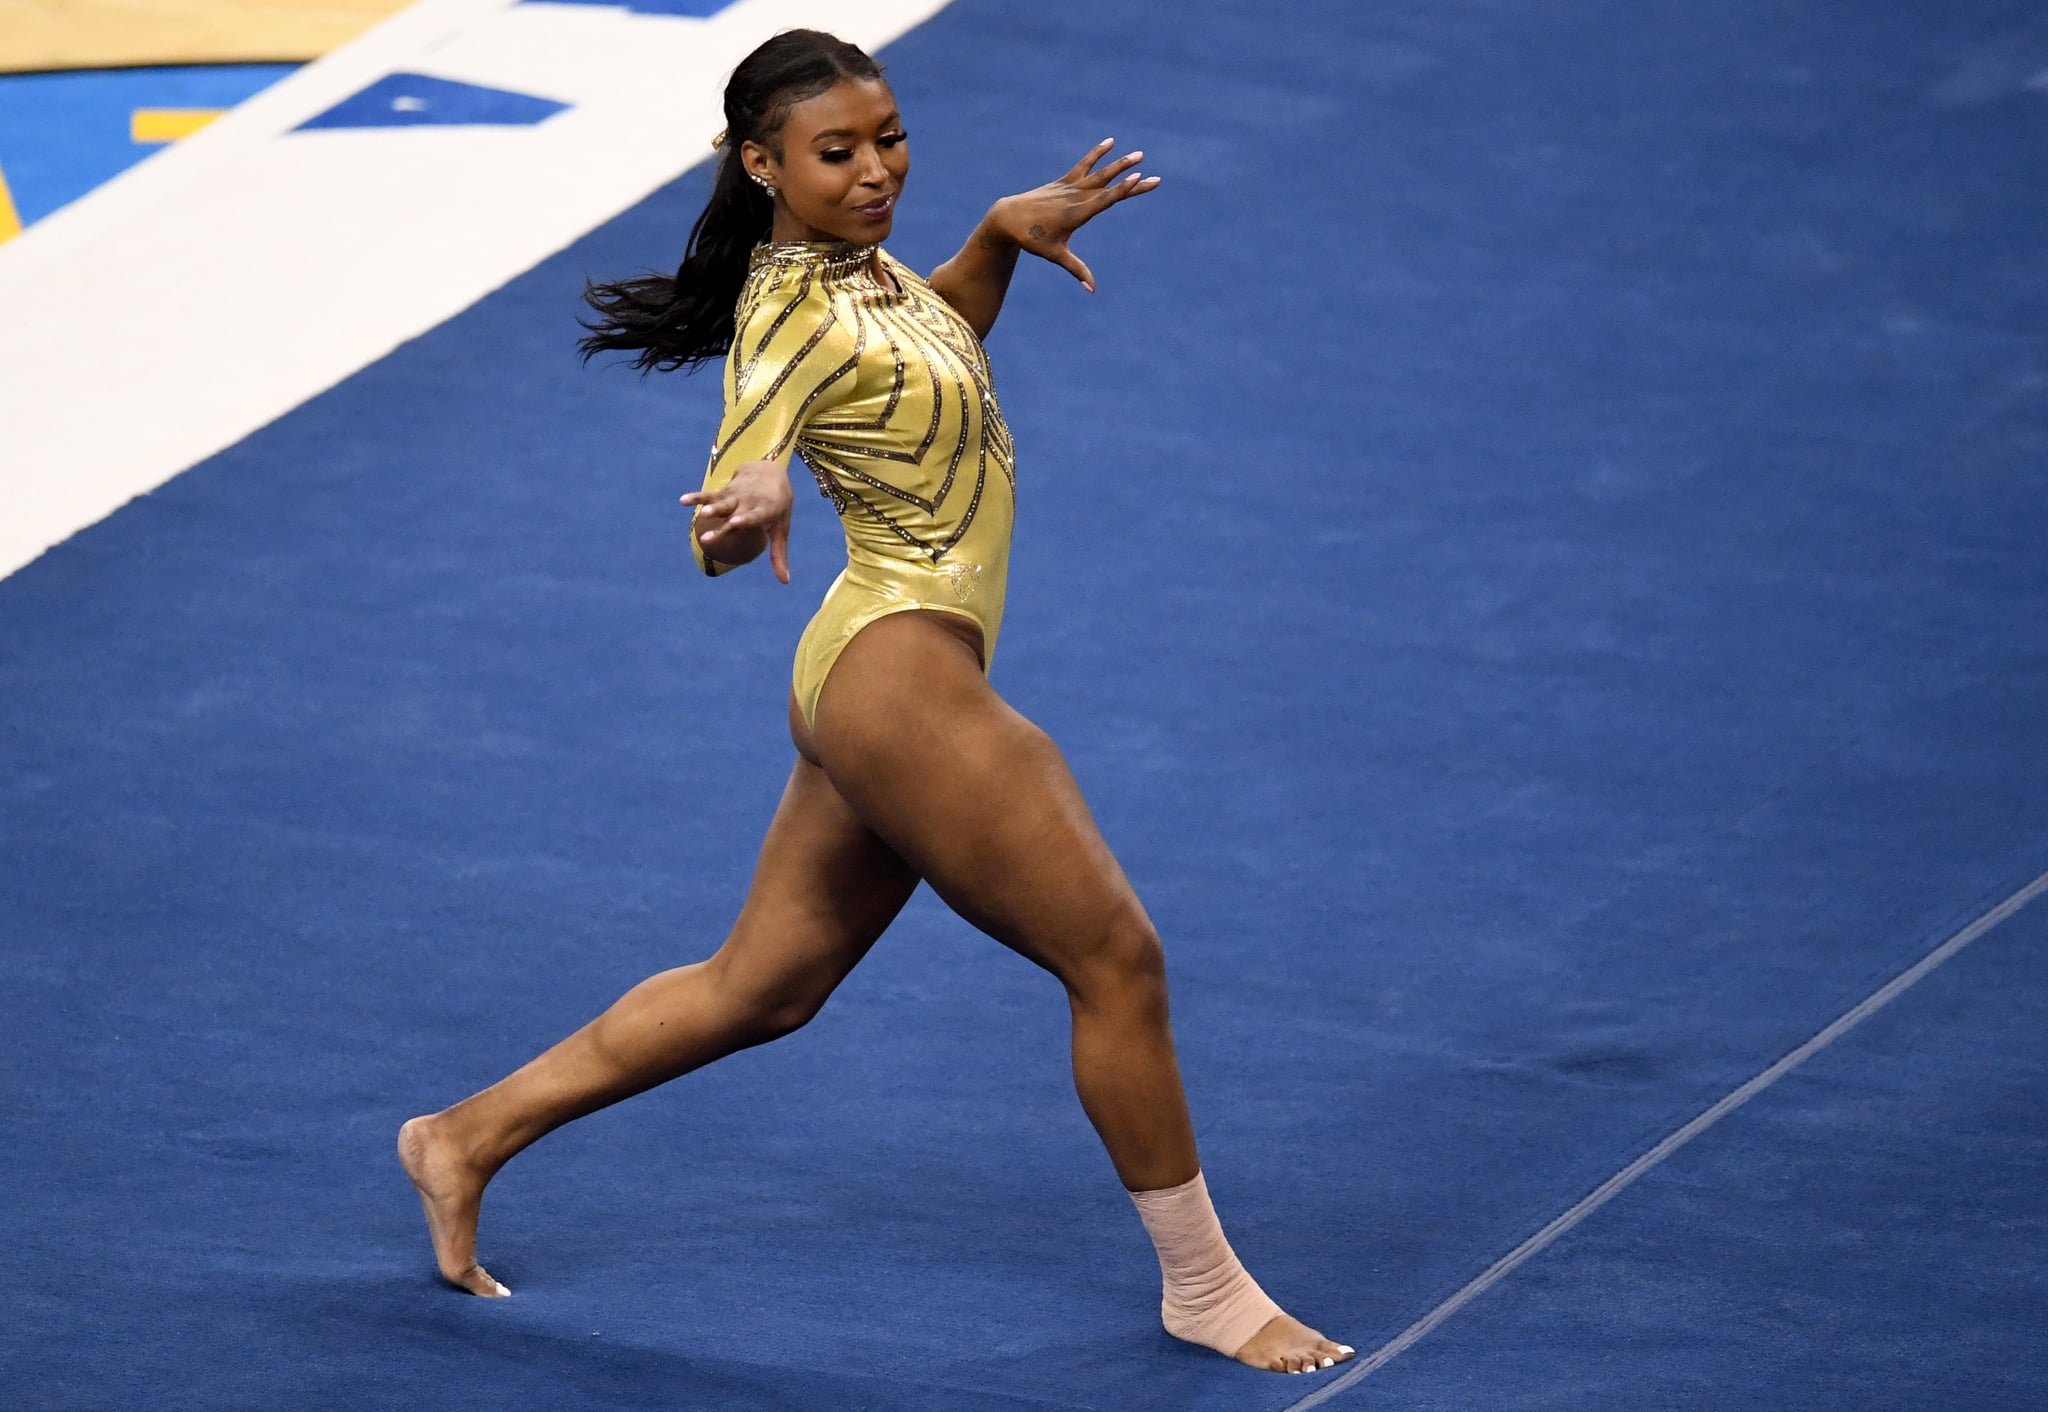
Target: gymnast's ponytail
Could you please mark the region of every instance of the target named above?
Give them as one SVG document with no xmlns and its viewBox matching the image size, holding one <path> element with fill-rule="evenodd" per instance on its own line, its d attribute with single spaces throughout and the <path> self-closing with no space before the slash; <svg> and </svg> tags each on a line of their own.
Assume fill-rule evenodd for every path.
<svg viewBox="0 0 2048 1412">
<path fill-rule="evenodd" d="M 826 91 L 843 78 L 877 79 L 882 69 L 860 48 L 819 31 L 798 29 L 778 34 L 750 53 L 733 72 L 724 92 L 725 131 L 709 201 L 691 230 L 683 262 L 674 277 L 652 274 L 608 284 L 587 283 L 585 299 L 600 315 L 577 344 L 586 362 L 600 352 L 633 352 L 633 365 L 644 371 L 691 367 L 724 356 L 734 338 L 736 309 L 754 246 L 769 238 L 773 217 L 773 200 L 748 177 L 738 153 L 743 142 L 753 140 L 781 159 L 779 135 L 791 107 Z"/>
</svg>

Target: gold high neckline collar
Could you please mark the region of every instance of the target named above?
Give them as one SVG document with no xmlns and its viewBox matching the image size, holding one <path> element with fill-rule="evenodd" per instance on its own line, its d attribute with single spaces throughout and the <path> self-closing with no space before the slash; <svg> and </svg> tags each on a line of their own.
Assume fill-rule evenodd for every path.
<svg viewBox="0 0 2048 1412">
<path fill-rule="evenodd" d="M 827 278 L 851 274 L 871 265 L 877 246 L 848 241 L 793 241 L 789 242 L 764 242 L 754 246 L 750 259 L 750 269 L 770 264 L 808 266 Z"/>
</svg>

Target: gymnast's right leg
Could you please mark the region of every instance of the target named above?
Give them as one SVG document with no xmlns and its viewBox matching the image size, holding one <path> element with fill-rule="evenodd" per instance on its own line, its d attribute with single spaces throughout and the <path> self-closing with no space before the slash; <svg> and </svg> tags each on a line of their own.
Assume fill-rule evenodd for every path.
<svg viewBox="0 0 2048 1412">
<path fill-rule="evenodd" d="M 734 1052 L 788 1034 L 809 1020 L 900 911 L 918 882 L 914 873 L 858 819 L 817 765 L 800 758 L 767 833 L 745 904 L 724 945 L 704 962 L 663 972 L 641 982 L 590 1023 L 498 1083 L 437 1114 L 413 1118 L 399 1130 L 399 1160 L 419 1191 L 440 1274 L 452 1285 L 484 1297 L 510 1293 L 476 1262 L 475 1240 L 483 1188 L 510 1157 L 554 1128 Z"/>
</svg>

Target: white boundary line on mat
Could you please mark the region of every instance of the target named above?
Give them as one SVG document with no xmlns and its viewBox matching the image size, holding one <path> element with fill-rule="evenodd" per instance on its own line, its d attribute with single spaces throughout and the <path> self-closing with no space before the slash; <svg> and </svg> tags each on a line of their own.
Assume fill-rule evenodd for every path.
<svg viewBox="0 0 2048 1412">
<path fill-rule="evenodd" d="M 1281 1412 L 1299 1412 L 1323 1404 L 1387 1364 L 1550 1245 L 1675 1152 L 1871 1016 L 1962 950 L 2048 891 L 2048 872 L 2043 873 L 1977 918 L 1791 1052 L 1776 1061 L 1635 1159 L 1389 1342 L 1310 1395 L 1288 1405 Z"/>
</svg>

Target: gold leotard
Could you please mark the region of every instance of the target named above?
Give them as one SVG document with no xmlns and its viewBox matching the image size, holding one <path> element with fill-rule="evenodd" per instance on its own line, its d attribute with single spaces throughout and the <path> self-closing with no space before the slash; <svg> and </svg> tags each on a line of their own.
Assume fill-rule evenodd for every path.
<svg viewBox="0 0 2048 1412">
<path fill-rule="evenodd" d="M 704 481 L 705 490 L 718 489 L 745 461 L 783 460 L 794 447 L 841 518 L 849 559 L 799 641 L 793 672 L 794 695 L 806 724 L 814 724 L 818 698 L 833 661 L 863 626 L 895 612 L 926 608 L 967 617 L 981 626 L 984 672 L 992 658 L 1002 614 L 1014 501 L 1014 457 L 980 340 L 969 325 L 920 277 L 875 246 L 836 242 L 757 245 L 736 311 L 736 331 L 724 374 L 724 414 Z M 732 567 L 707 558 L 692 533 L 692 552 L 707 574 Z M 892 289 L 874 273 L 877 257 L 899 289 Z"/>
</svg>

